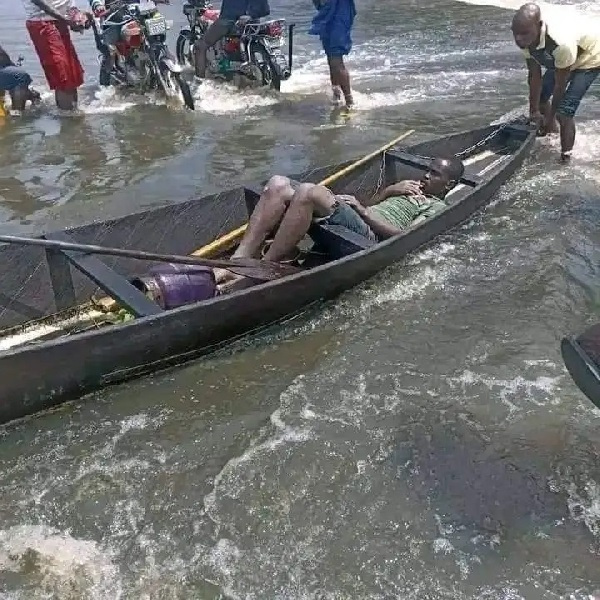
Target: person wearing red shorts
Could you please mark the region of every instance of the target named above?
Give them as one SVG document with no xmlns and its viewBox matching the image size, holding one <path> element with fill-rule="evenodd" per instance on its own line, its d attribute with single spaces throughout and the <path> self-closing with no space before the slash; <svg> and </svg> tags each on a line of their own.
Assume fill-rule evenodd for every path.
<svg viewBox="0 0 600 600">
<path fill-rule="evenodd" d="M 27 16 L 26 26 L 38 56 L 49 86 L 55 93 L 56 103 L 59 108 L 65 110 L 74 110 L 77 105 L 77 90 L 82 85 L 84 72 L 71 39 L 70 30 L 81 31 L 85 28 L 82 14 L 76 11 L 73 0 L 23 0 Z"/>
</svg>

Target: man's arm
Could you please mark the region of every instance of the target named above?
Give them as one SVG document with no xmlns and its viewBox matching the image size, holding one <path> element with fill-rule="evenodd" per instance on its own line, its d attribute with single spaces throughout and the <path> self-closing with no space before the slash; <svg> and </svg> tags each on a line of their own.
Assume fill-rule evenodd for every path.
<svg viewBox="0 0 600 600">
<path fill-rule="evenodd" d="M 529 110 L 531 118 L 537 118 L 540 112 L 540 100 L 542 88 L 542 68 L 533 58 L 527 59 L 529 94 Z"/>
<path fill-rule="evenodd" d="M 58 20 L 63 22 L 70 23 L 70 21 L 66 18 L 56 11 L 43 0 L 31 0 L 33 4 L 42 10 L 48 15 Z"/>
<path fill-rule="evenodd" d="M 371 229 L 376 235 L 384 239 L 395 235 L 401 232 L 402 230 L 391 225 L 386 221 L 380 219 L 376 216 L 357 200 L 354 196 L 342 195 L 341 198 L 356 211 L 363 220 Z"/>
<path fill-rule="evenodd" d="M 552 100 L 551 104 L 550 113 L 548 116 L 548 120 L 551 124 L 553 122 L 557 111 L 564 96 L 569 78 L 571 72 L 569 68 L 564 69 L 556 69 L 555 74 L 555 80 Z"/>
<path fill-rule="evenodd" d="M 575 63 L 577 56 L 577 44 L 562 44 L 557 47 L 553 53 L 555 61 L 555 80 L 550 113 L 547 117 L 548 123 L 553 123 L 557 110 L 564 96 L 571 72 L 570 68 Z"/>
<path fill-rule="evenodd" d="M 366 211 L 360 215 L 365 222 L 378 237 L 385 239 L 392 237 L 402 232 L 404 229 L 398 228 L 379 218 L 370 211 Z"/>
<path fill-rule="evenodd" d="M 370 203 L 371 206 L 382 202 L 390 197 L 402 195 L 406 195 L 421 194 L 421 189 L 419 181 L 408 180 L 404 180 L 386 187 L 383 191 L 378 194 L 373 202 Z"/>
</svg>

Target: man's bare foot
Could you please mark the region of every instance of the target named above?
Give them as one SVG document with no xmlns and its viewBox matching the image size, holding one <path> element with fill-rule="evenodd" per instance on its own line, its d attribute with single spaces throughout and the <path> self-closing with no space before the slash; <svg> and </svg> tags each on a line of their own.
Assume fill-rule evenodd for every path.
<svg viewBox="0 0 600 600">
<path fill-rule="evenodd" d="M 561 152 L 560 162 L 564 164 L 566 164 L 570 163 L 572 156 L 572 151 Z"/>
<path fill-rule="evenodd" d="M 220 294 L 224 294 L 231 290 L 239 282 L 245 278 L 238 275 L 231 274 L 232 276 L 226 280 L 223 281 L 216 286 Z"/>
<path fill-rule="evenodd" d="M 215 268 L 213 271 L 215 276 L 215 278 L 217 285 L 223 284 L 236 278 L 235 274 L 228 270 L 219 268 Z"/>
<path fill-rule="evenodd" d="M 335 106 L 341 106 L 342 104 L 342 91 L 340 86 L 333 86 L 332 89 L 332 104 Z"/>
</svg>

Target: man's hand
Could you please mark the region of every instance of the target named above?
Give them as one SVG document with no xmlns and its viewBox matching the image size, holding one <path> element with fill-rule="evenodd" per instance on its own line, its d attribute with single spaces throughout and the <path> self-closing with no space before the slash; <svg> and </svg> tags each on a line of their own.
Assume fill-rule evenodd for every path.
<svg viewBox="0 0 600 600">
<path fill-rule="evenodd" d="M 414 180 L 405 180 L 397 183 L 394 187 L 395 192 L 401 195 L 422 195 L 421 182 Z"/>
<path fill-rule="evenodd" d="M 339 197 L 362 217 L 366 215 L 367 210 L 354 196 L 348 195 L 339 195 Z"/>
<path fill-rule="evenodd" d="M 85 29 L 84 25 L 77 21 L 72 20 L 68 20 L 68 25 L 71 30 L 75 32 L 81 32 Z"/>
<path fill-rule="evenodd" d="M 541 112 L 538 110 L 530 113 L 529 118 L 529 123 L 536 126 L 538 129 L 543 125 L 544 121 L 544 117 Z"/>
</svg>

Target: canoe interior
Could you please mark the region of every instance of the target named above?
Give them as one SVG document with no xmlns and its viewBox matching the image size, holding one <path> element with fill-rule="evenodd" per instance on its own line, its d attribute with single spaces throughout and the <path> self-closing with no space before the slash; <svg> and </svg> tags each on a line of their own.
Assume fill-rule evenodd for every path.
<svg viewBox="0 0 600 600">
<path fill-rule="evenodd" d="M 171 204 L 115 219 L 89 224 L 65 231 L 77 242 L 172 254 L 187 254 L 245 223 L 252 208 L 255 196 L 248 191 L 259 188 L 264 182 L 238 186 L 220 193 Z M 100 291 L 97 285 L 67 262 L 62 253 L 29 246 L 1 245 L 0 250 L 0 268 L 4 276 L 0 289 L 0 329 L 3 330 L 41 319 L 89 301 L 90 297 Z M 383 186 L 405 178 L 419 178 L 425 168 L 403 163 L 394 155 L 397 150 L 424 157 L 454 155 L 484 140 L 497 127 L 488 127 L 393 150 L 376 157 L 360 168 L 341 178 L 332 188 L 337 193 L 353 194 L 366 202 Z M 473 151 L 471 155 L 492 149 L 487 158 L 466 168 L 466 179 L 493 165 L 502 154 L 509 156 L 516 151 L 526 134 L 519 135 L 509 129 Z M 108 266 L 127 278 L 142 274 L 151 267 L 152 263 L 122 258 L 98 257 Z M 310 170 L 290 177 L 296 180 L 317 183 L 353 161 Z M 452 195 L 451 202 L 458 202 L 473 189 L 471 185 L 463 185 Z M 72 289 L 66 283 L 72 280 Z"/>
</svg>

